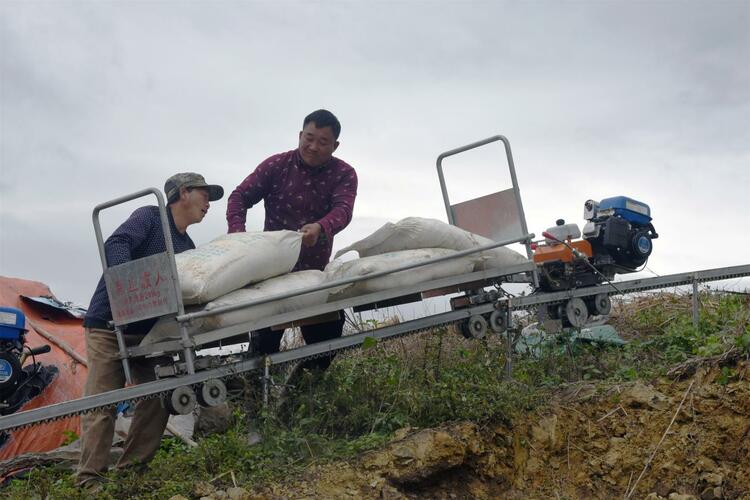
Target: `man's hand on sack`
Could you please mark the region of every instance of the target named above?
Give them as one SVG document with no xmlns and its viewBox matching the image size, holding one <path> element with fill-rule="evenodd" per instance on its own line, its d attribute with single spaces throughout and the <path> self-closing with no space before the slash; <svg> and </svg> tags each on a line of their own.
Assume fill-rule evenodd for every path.
<svg viewBox="0 0 750 500">
<path fill-rule="evenodd" d="M 306 247 L 310 247 L 314 246 L 317 242 L 320 236 L 322 228 L 319 223 L 312 223 L 302 226 L 299 231 L 302 233 L 302 242 Z"/>
</svg>

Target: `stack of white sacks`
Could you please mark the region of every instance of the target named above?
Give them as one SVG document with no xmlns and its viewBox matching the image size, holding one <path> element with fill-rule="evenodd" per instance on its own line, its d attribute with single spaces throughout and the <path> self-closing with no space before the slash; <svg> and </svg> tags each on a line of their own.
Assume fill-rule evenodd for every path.
<svg viewBox="0 0 750 500">
<path fill-rule="evenodd" d="M 367 275 L 489 244 L 490 240 L 434 219 L 411 217 L 395 223 L 388 223 L 369 236 L 339 251 L 324 271 L 309 270 L 290 273 L 298 258 L 301 246 L 301 234 L 291 231 L 253 232 L 224 235 L 195 249 L 176 255 L 176 261 L 184 303 L 193 311 L 212 310 L 229 305 L 234 305 L 320 285 L 334 281 Z M 526 258 L 512 250 L 503 247 L 326 290 L 291 297 L 195 320 L 188 326 L 191 334 L 234 325 L 341 299 L 394 288 L 408 286 L 444 277 L 469 273 L 473 271 L 506 266 L 526 262 Z M 154 327 L 143 343 L 151 343 L 180 336 L 175 318 L 163 318 Z M 346 261 L 340 257 L 351 251 L 356 251 L 360 258 Z"/>
<path fill-rule="evenodd" d="M 326 268 L 329 281 L 370 274 L 448 255 L 460 251 L 492 244 L 491 240 L 437 220 L 414 217 L 408 217 L 396 223 L 387 223 L 371 235 L 337 252 L 336 257 Z M 481 252 L 357 283 L 332 295 L 333 299 L 348 297 L 385 290 L 396 287 L 408 286 L 435 279 L 493 268 L 504 267 L 528 261 L 520 254 L 503 246 Z M 351 251 L 356 251 L 361 258 L 344 263 L 340 258 Z"/>
</svg>

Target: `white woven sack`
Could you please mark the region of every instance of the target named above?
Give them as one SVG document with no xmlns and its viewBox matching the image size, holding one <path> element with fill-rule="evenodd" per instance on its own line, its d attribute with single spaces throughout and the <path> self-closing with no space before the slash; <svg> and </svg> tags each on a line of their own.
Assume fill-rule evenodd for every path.
<svg viewBox="0 0 750 500">
<path fill-rule="evenodd" d="M 444 277 L 463 274 L 472 272 L 475 262 L 466 256 L 444 261 L 359 282 L 349 285 L 340 292 L 331 294 L 329 301 L 400 287 L 408 286 Z M 326 268 L 327 277 L 329 281 L 358 277 L 452 254 L 454 250 L 439 248 L 426 248 L 385 253 L 345 262 L 338 259 L 331 262 Z"/>
<path fill-rule="evenodd" d="M 247 302 L 323 284 L 326 279 L 326 274 L 318 270 L 304 270 L 269 279 L 264 281 L 232 292 L 207 304 L 205 309 L 210 311 L 218 308 Z M 325 303 L 330 291 L 327 289 L 295 296 L 228 312 L 215 316 L 205 318 L 205 327 L 212 329 L 234 325 Z"/>
<path fill-rule="evenodd" d="M 298 259 L 301 246 L 301 234 L 294 231 L 280 231 L 235 233 L 224 235 L 196 248 L 176 255 L 176 262 L 184 304 L 203 304 L 246 285 L 291 272 Z"/>
<path fill-rule="evenodd" d="M 194 320 L 187 326 L 190 335 L 256 320 L 325 303 L 329 293 L 328 289 L 253 306 Z M 221 307 L 244 303 L 323 284 L 326 279 L 325 273 L 318 270 L 305 270 L 272 278 L 232 292 L 206 304 L 204 308 L 193 308 L 190 312 L 205 310 L 211 311 Z M 180 333 L 174 317 L 160 319 L 143 340 L 142 346 L 170 339 L 179 338 Z"/>
<path fill-rule="evenodd" d="M 396 223 L 387 223 L 371 235 L 337 252 L 336 258 L 349 251 L 357 251 L 360 257 L 365 257 L 398 251 L 423 248 L 443 248 L 461 251 L 490 244 L 492 240 L 435 219 L 412 217 L 408 217 Z M 525 262 L 528 260 L 517 252 L 505 247 L 500 247 L 472 255 L 476 262 L 475 270 L 507 266 Z"/>
</svg>

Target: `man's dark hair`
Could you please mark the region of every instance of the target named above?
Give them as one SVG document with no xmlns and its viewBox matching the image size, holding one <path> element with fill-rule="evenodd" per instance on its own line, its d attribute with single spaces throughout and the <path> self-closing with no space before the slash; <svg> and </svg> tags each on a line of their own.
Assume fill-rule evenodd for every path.
<svg viewBox="0 0 750 500">
<path fill-rule="evenodd" d="M 319 109 L 306 116 L 303 123 L 303 129 L 308 123 L 313 122 L 317 128 L 331 127 L 335 139 L 338 140 L 339 134 L 340 136 L 341 126 L 339 120 L 330 111 L 323 109 Z"/>
</svg>

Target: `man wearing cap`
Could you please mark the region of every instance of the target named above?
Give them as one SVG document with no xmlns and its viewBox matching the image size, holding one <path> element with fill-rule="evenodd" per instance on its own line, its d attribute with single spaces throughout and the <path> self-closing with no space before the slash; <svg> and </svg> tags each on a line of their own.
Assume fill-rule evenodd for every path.
<svg viewBox="0 0 750 500">
<path fill-rule="evenodd" d="M 293 271 L 312 269 L 324 270 L 332 251 L 334 236 L 350 223 L 358 186 L 357 175 L 353 167 L 333 155 L 339 145 L 340 121 L 329 111 L 320 108 L 304 118 L 297 149 L 274 155 L 262 162 L 228 197 L 227 208 L 228 233 L 245 231 L 246 211 L 263 200 L 265 208 L 264 231 L 294 230 L 302 232 L 302 247 L 298 261 Z M 341 337 L 344 320 L 343 314 L 338 321 L 304 326 L 300 330 L 307 344 Z M 257 344 L 253 347 L 265 354 L 278 352 L 283 331 L 263 329 L 255 337 Z M 325 368 L 330 362 L 330 358 L 318 358 L 306 366 Z"/>
<path fill-rule="evenodd" d="M 125 387 L 125 379 L 116 336 L 110 325 L 112 314 L 103 275 L 94 293 L 84 321 L 87 353 L 88 375 L 83 395 L 88 396 Z M 167 213 L 175 255 L 196 247 L 187 232 L 188 226 L 202 221 L 209 208 L 209 202 L 218 200 L 224 195 L 222 186 L 207 184 L 203 176 L 195 173 L 178 173 L 167 179 L 164 189 L 167 199 Z M 114 231 L 104 244 L 108 267 L 167 251 L 158 206 L 145 206 L 135 210 L 127 220 Z M 77 483 L 91 492 L 101 488 L 102 474 L 107 471 L 116 418 L 115 409 L 106 408 L 81 416 L 82 436 L 81 456 L 77 474 Z M 168 414 L 157 398 L 138 402 L 124 448 L 124 452 L 115 467 L 121 468 L 145 463 L 152 459 L 157 450 L 168 419 Z M 128 324 L 122 329 L 128 347 L 138 345 L 158 319 L 154 318 Z M 160 359 L 135 359 L 131 364 L 133 382 L 137 384 L 155 380 L 154 368 Z"/>
</svg>

